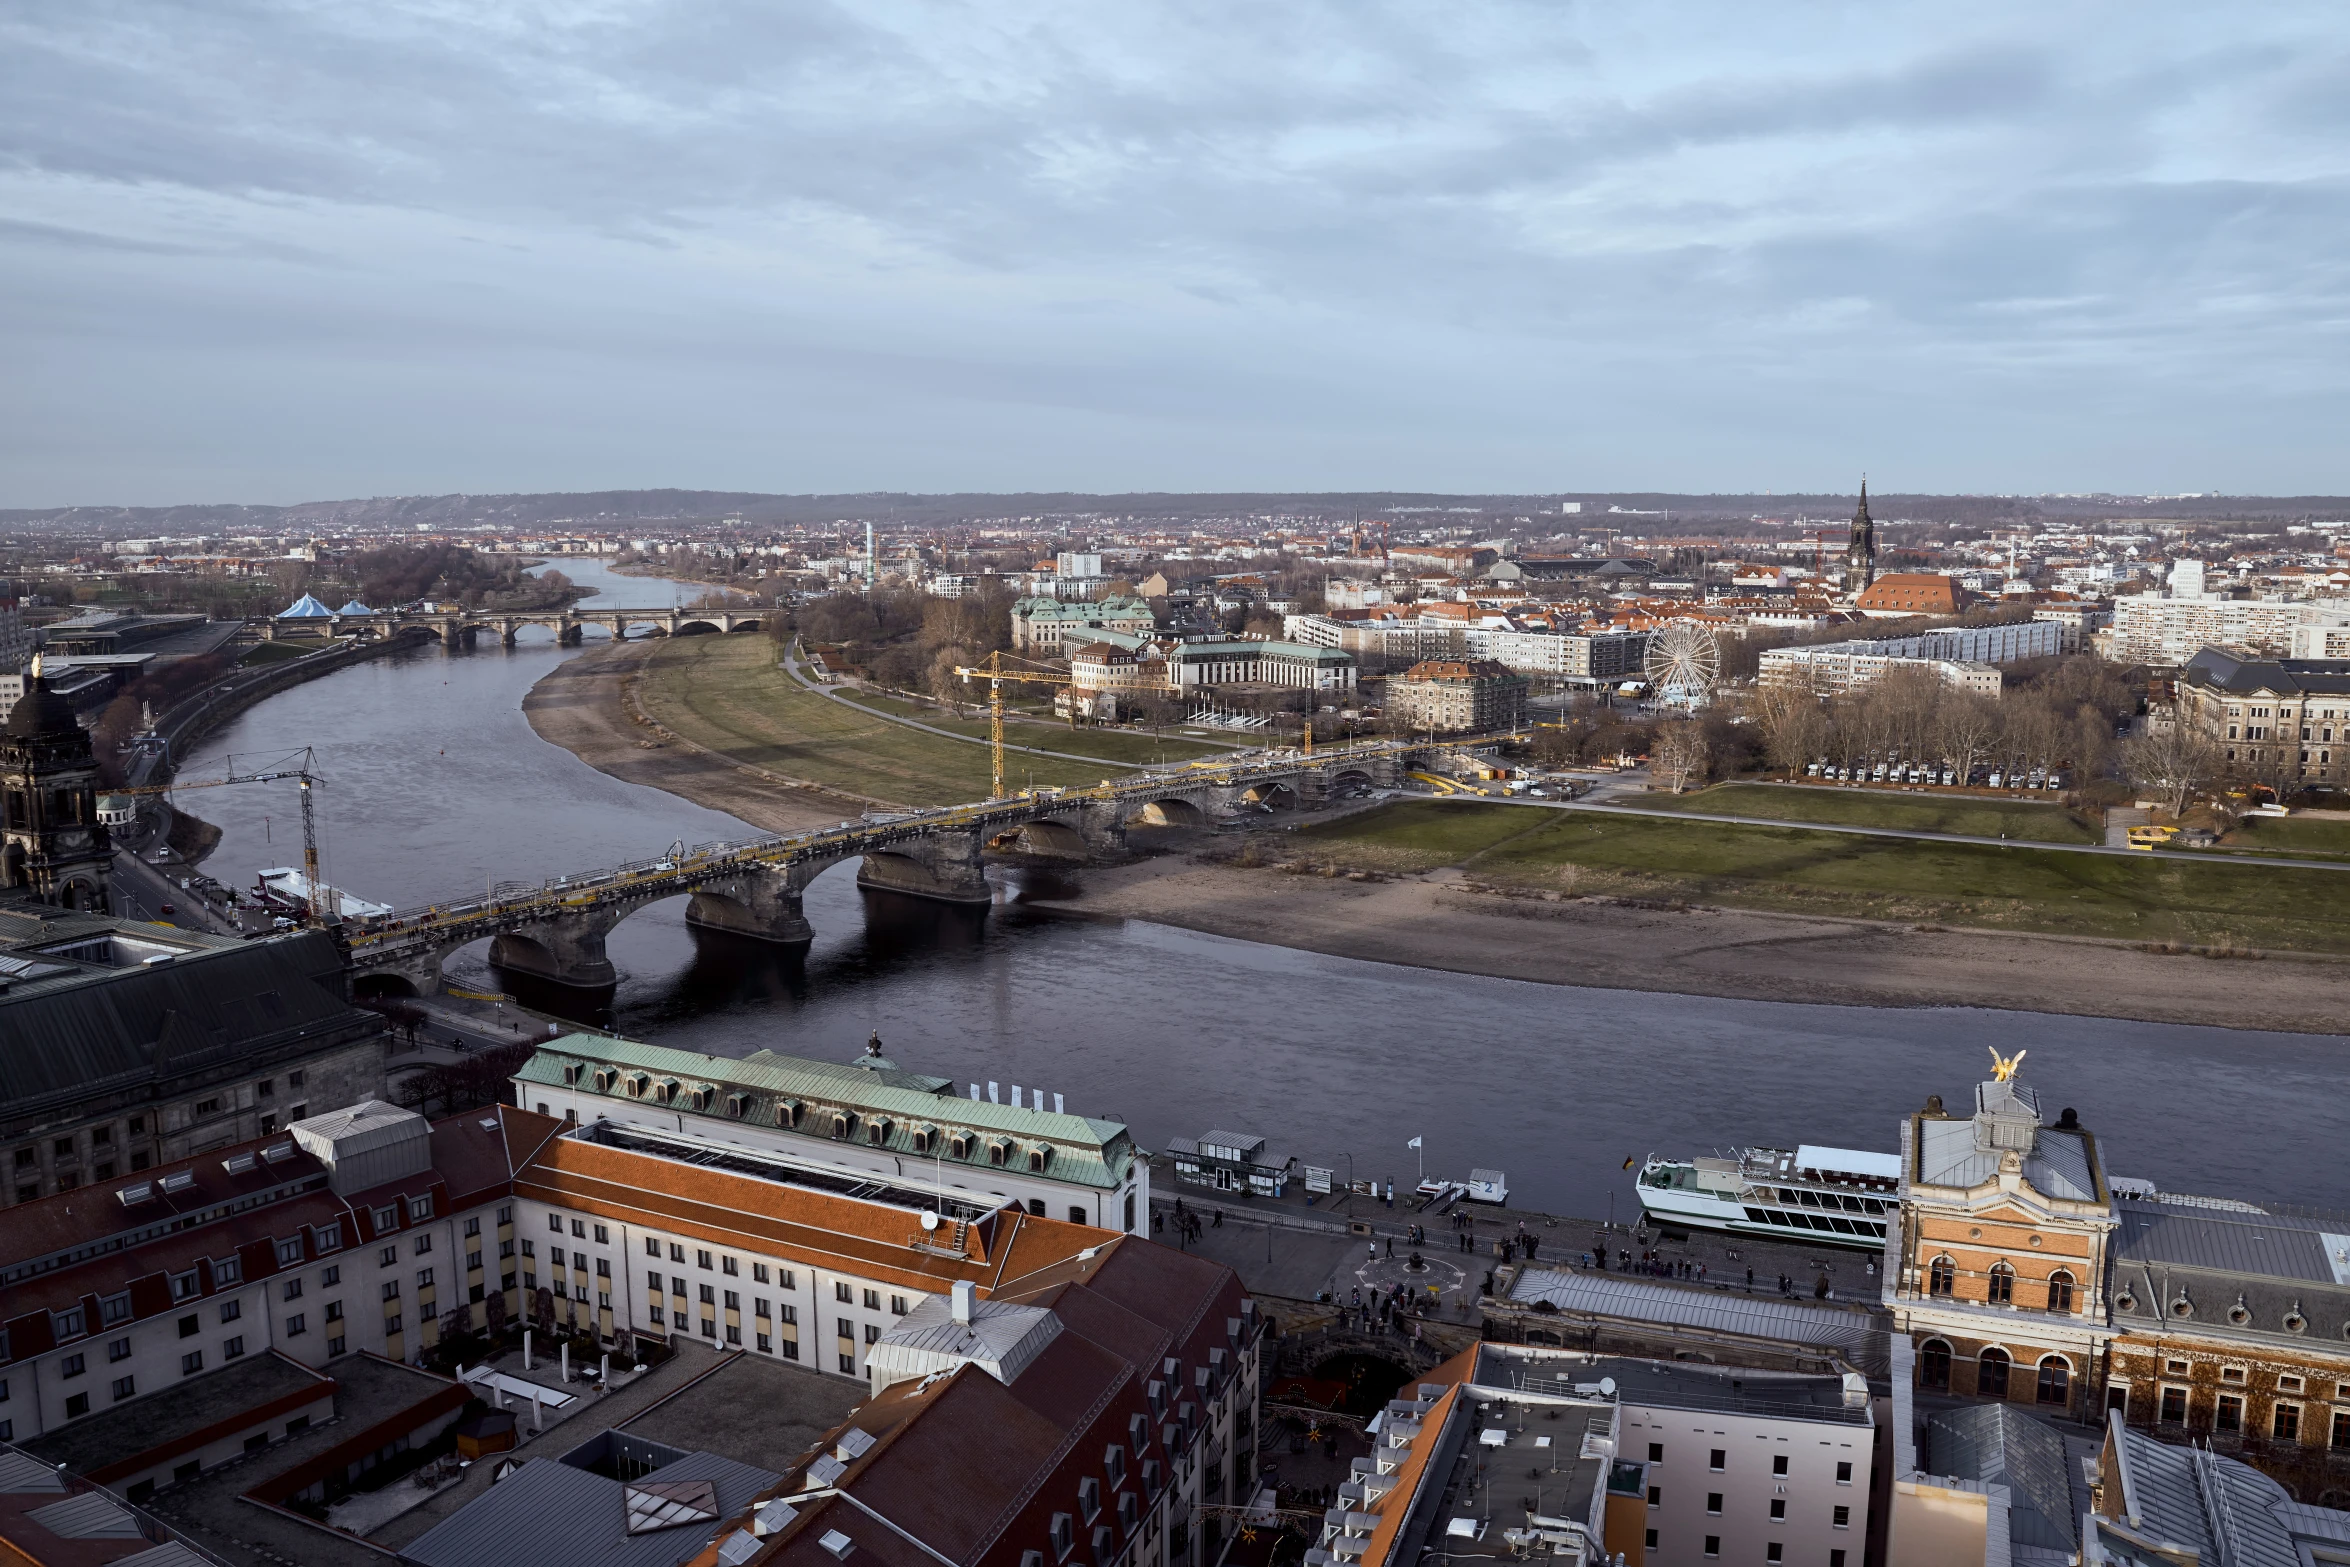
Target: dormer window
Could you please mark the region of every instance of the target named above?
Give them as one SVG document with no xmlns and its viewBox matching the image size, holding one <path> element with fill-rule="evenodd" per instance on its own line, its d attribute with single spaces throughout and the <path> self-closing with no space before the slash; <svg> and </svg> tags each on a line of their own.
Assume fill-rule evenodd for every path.
<svg viewBox="0 0 2350 1567">
<path fill-rule="evenodd" d="M 1051 1161 L 1054 1151 L 1050 1144 L 1035 1144 L 1028 1149 L 1028 1169 L 1033 1173 L 1041 1173 L 1047 1169 Z"/>
<path fill-rule="evenodd" d="M 579 1063 L 567 1063 L 562 1068 L 562 1081 L 567 1086 L 575 1086 L 580 1082 L 583 1069 Z"/>
<path fill-rule="evenodd" d="M 885 1145 L 891 1135 L 892 1123 L 887 1117 L 866 1122 L 866 1140 L 869 1145 L 878 1146 Z"/>
<path fill-rule="evenodd" d="M 805 1106 L 801 1101 L 790 1099 L 778 1101 L 775 1114 L 776 1124 L 784 1129 L 796 1129 L 802 1122 L 805 1112 Z"/>
<path fill-rule="evenodd" d="M 967 1159 L 972 1157 L 977 1140 L 974 1133 L 967 1131 L 957 1131 L 949 1140 L 949 1152 L 958 1159 Z"/>
<path fill-rule="evenodd" d="M 746 1093 L 738 1091 L 727 1094 L 725 1109 L 727 1115 L 732 1118 L 741 1119 L 745 1117 L 750 1105 L 750 1096 Z"/>
<path fill-rule="evenodd" d="M 1102 1484 L 1098 1478 L 1087 1476 L 1080 1481 L 1078 1491 L 1078 1506 L 1083 1517 L 1089 1524 L 1101 1511 Z"/>
<path fill-rule="evenodd" d="M 1104 1457 L 1104 1471 L 1108 1484 L 1113 1488 L 1122 1484 L 1125 1476 L 1125 1453 L 1123 1447 L 1113 1444 L 1106 1449 Z"/>
<path fill-rule="evenodd" d="M 829 1124 L 831 1137 L 836 1140 L 845 1140 L 850 1136 L 856 1124 L 857 1118 L 852 1111 L 837 1110 L 831 1113 Z"/>
<path fill-rule="evenodd" d="M 1074 1547 L 1074 1516 L 1068 1513 L 1055 1513 L 1051 1519 L 1049 1533 L 1053 1556 L 1056 1560 L 1066 1558 Z"/>
<path fill-rule="evenodd" d="M 918 1154 L 931 1154 L 937 1147 L 939 1136 L 939 1129 L 934 1125 L 924 1125 L 914 1129 L 911 1134 L 912 1150 Z"/>
<path fill-rule="evenodd" d="M 675 1104 L 682 1085 L 674 1078 L 660 1080 L 657 1089 L 656 1097 L 659 1102 L 666 1104 Z"/>
<path fill-rule="evenodd" d="M 1009 1161 L 1013 1144 L 1007 1139 L 990 1139 L 987 1145 L 989 1164 L 996 1166 L 1003 1166 Z"/>
<path fill-rule="evenodd" d="M 627 1081 L 628 1092 L 635 1097 L 643 1098 L 651 1091 L 652 1081 L 648 1074 L 640 1072 L 629 1077 Z"/>
<path fill-rule="evenodd" d="M 619 1078 L 619 1073 L 614 1068 L 600 1068 L 593 1074 L 593 1084 L 596 1091 L 602 1093 L 611 1093 Z"/>
</svg>

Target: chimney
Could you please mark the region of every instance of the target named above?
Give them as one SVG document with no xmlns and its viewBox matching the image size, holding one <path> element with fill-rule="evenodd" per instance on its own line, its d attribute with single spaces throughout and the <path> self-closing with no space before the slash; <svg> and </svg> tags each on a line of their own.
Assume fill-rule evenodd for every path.
<svg viewBox="0 0 2350 1567">
<path fill-rule="evenodd" d="M 951 1284 L 950 1301 L 950 1313 L 953 1321 L 967 1326 L 972 1323 L 974 1312 L 975 1286 L 968 1280 L 956 1280 Z"/>
</svg>

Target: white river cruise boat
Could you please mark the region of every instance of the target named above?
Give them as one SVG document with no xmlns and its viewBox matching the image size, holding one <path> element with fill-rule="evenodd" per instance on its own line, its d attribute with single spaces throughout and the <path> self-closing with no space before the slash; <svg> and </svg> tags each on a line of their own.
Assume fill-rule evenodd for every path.
<svg viewBox="0 0 2350 1567">
<path fill-rule="evenodd" d="M 1650 1157 L 1640 1171 L 1636 1190 L 1653 1223 L 1874 1250 L 1884 1246 L 1888 1221 L 1898 1208 L 1899 1155 L 1803 1144 L 1795 1150 L 1744 1148 L 1734 1157 L 1698 1157 L 1684 1161 Z"/>
</svg>

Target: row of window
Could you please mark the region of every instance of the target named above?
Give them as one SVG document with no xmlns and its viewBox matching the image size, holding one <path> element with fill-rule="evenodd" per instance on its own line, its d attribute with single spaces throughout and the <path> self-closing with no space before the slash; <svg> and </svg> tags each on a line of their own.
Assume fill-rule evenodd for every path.
<svg viewBox="0 0 2350 1567">
<path fill-rule="evenodd" d="M 2223 1393 L 2217 1394 L 2212 1412 L 2211 1430 L 2238 1434 L 2246 1429 L 2246 1395 Z M 2278 1441 L 2301 1441 L 2303 1432 L 2305 1408 L 2299 1403 L 2279 1402 L 2272 1404 L 2268 1435 Z M 2179 1386 L 2161 1387 L 2157 1415 L 2160 1424 L 2188 1425 L 2191 1411 L 2190 1389 Z M 2350 1449 L 2350 1410 L 2332 1409 L 2327 1444 L 2336 1449 Z"/>
<path fill-rule="evenodd" d="M 1834 1529 L 1849 1529 L 1851 1521 L 1851 1507 L 1846 1504 L 1835 1504 L 1832 1509 L 1831 1522 Z M 1768 1520 L 1774 1522 L 1785 1522 L 1788 1516 L 1786 1497 L 1768 1499 Z M 1705 1511 L 1709 1516 L 1721 1516 L 1724 1511 L 1724 1493 L 1708 1492 Z M 1647 1505 L 1652 1508 L 1662 1507 L 1663 1501 L 1663 1487 L 1652 1484 L 1647 1490 Z M 1841 1466 L 1849 1472 L 1850 1464 Z M 1783 1468 L 1776 1472 L 1782 1474 L 1786 1472 Z M 1839 1483 L 1850 1483 L 1848 1479 Z"/>
<path fill-rule="evenodd" d="M 1986 1275 L 1986 1302 L 1993 1305 L 2015 1305 L 2017 1274 L 2012 1266 L 2003 1261 L 1994 1264 Z M 2070 1313 L 2074 1305 L 2076 1282 L 2070 1272 L 2059 1268 L 2046 1281 L 2045 1308 L 2051 1312 Z M 1958 1268 L 1951 1256 L 1944 1255 L 1934 1258 L 1929 1269 L 1929 1290 L 1934 1298 L 1953 1299 Z"/>
<path fill-rule="evenodd" d="M 2004 1349 L 1989 1347 L 1982 1350 L 1976 1360 L 1976 1393 L 1982 1397 L 2009 1398 L 2013 1359 Z M 2034 1402 L 2062 1407 L 2069 1403 L 2072 1366 L 2066 1357 L 2052 1353 L 2040 1359 Z M 1934 1338 L 1919 1348 L 1918 1365 L 1919 1384 L 1932 1391 L 1952 1391 L 1953 1352 L 1949 1343 Z"/>
<path fill-rule="evenodd" d="M 1783 1542 L 1772 1541 L 1764 1543 L 1762 1562 L 1779 1563 L 1786 1561 Z M 1720 1536 L 1708 1535 L 1703 1537 L 1702 1555 L 1708 1559 L 1722 1556 L 1722 1541 Z M 1848 1553 L 1842 1547 L 1828 1552 L 1828 1567 L 1846 1567 Z M 1653 1528 L 1646 1530 L 1645 1544 L 1649 1550 L 1659 1549 L 1660 1530 Z"/>
<path fill-rule="evenodd" d="M 1773 1454 L 1771 1474 L 1776 1478 L 1785 1478 L 1791 1475 L 1791 1454 Z M 1835 1464 L 1835 1483 L 1846 1486 L 1853 1483 L 1854 1462 L 1839 1459 Z M 1709 1449 L 1708 1469 L 1713 1473 L 1727 1472 L 1727 1455 L 1726 1449 Z M 1662 1465 L 1665 1461 L 1666 1443 L 1650 1441 L 1647 1445 L 1649 1465 Z M 1652 1486 L 1649 1492 L 1650 1505 L 1657 1505 L 1660 1488 Z"/>
</svg>

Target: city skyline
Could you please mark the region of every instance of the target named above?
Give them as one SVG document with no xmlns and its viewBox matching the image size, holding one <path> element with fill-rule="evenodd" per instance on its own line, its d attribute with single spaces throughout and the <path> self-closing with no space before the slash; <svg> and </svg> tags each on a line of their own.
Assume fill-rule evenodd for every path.
<svg viewBox="0 0 2350 1567">
<path fill-rule="evenodd" d="M 1691 6 L 1638 24 L 1497 6 L 1435 20 L 1407 12 L 848 14 L 693 16 L 655 9 L 497 13 L 224 11 L 197 20 L 138 5 L 13 23 L 1 251 L 16 356 L 0 500 L 15 506 L 311 501 L 332 496 L 691 485 L 756 490 L 1841 489 L 1861 462 L 1905 492 L 2341 492 L 2343 167 L 2340 22 L 2315 8 L 2225 19 L 2157 11 L 2127 35 L 2014 7 L 1947 23 L 1843 14 L 1767 19 Z"/>
</svg>

